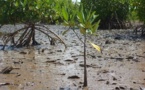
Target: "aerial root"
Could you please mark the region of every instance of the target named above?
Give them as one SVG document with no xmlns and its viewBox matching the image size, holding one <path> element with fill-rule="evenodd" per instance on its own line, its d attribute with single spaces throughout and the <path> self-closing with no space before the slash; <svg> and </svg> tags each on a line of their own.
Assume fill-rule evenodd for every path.
<svg viewBox="0 0 145 90">
<path fill-rule="evenodd" d="M 4 34 L 2 39 L 4 44 L 2 49 L 4 50 L 6 45 L 6 43 L 7 45 L 9 41 L 10 42 L 12 43 L 14 47 L 20 47 L 34 45 L 39 45 L 39 44 L 35 39 L 35 34 L 36 30 L 39 31 L 47 36 L 48 36 L 49 40 L 50 40 L 50 44 L 55 45 L 55 41 L 58 40 L 62 43 L 63 43 L 66 49 L 66 45 L 62 39 L 56 34 L 48 28 L 46 26 L 37 24 L 29 24 L 25 26 L 25 27 L 18 30 L 12 33 L 10 33 Z M 20 35 L 15 41 L 16 35 L 17 35 L 20 34 Z M 21 32 L 23 33 L 18 33 Z"/>
<path fill-rule="evenodd" d="M 145 25 L 143 24 L 144 25 L 140 25 L 135 28 L 133 32 L 137 35 L 140 34 L 138 35 L 144 36 L 145 34 Z"/>
</svg>

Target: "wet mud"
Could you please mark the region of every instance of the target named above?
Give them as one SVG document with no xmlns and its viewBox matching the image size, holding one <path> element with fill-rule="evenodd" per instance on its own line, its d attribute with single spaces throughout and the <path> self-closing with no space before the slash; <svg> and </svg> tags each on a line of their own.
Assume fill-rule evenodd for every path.
<svg viewBox="0 0 145 90">
<path fill-rule="evenodd" d="M 64 45 L 58 42 L 54 45 L 50 45 L 50 43 L 47 37 L 39 32 L 38 31 L 36 35 L 37 41 L 42 44 L 37 46 L 32 46 L 21 48 L 10 48 L 8 44 L 5 51 L 1 50 L 0 53 L 0 90 L 82 90 L 83 86 L 83 66 L 84 68 L 83 59 L 83 45 L 71 31 L 66 35 L 62 36 L 62 31 L 68 28 L 61 26 L 54 25 L 56 26 L 47 26 L 52 30 L 53 30 L 63 38 L 68 47 L 65 49 Z M 97 52 L 94 48 L 87 44 L 87 59 L 88 81 L 88 86 L 89 90 L 142 90 L 139 88 L 145 88 L 145 41 L 144 39 L 134 35 L 131 30 L 99 30 L 97 36 L 92 37 L 88 36 L 91 41 L 98 45 L 102 48 L 102 53 Z M 11 31 L 16 28 L 20 28 L 22 25 L 13 26 L 9 25 L 3 26 L 0 30 L 3 31 Z M 3 73 L 5 69 L 7 73 Z M 3 41 L 0 41 L 1 46 Z"/>
</svg>

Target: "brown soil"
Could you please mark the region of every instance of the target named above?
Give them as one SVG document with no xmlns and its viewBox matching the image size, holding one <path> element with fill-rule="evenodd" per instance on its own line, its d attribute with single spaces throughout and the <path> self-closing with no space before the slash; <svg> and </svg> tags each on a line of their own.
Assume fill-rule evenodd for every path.
<svg viewBox="0 0 145 90">
<path fill-rule="evenodd" d="M 46 36 L 41 34 L 37 31 L 37 41 L 41 43 L 41 45 L 32 47 L 16 48 L 12 49 L 7 47 L 5 51 L 0 51 L 0 71 L 7 67 L 14 67 L 10 72 L 6 74 L 0 73 L 0 90 L 82 90 L 83 84 L 83 45 L 75 36 L 72 31 L 67 34 L 69 35 L 62 36 L 68 47 L 66 51 L 63 45 L 57 42 L 55 46 L 51 46 Z M 87 47 L 87 55 L 88 85 L 89 90 L 138 90 L 145 87 L 145 40 L 132 34 L 132 30 L 112 30 L 108 31 L 98 30 L 98 36 L 90 37 L 91 41 L 92 41 L 99 45 L 102 49 L 102 54 L 98 52 L 88 44 Z M 61 26 L 54 25 L 56 26 L 47 26 L 61 36 L 62 31 L 68 29 L 62 26 Z M 0 29 L 3 30 L 10 30 L 15 27 L 8 25 Z M 18 25 L 17 28 L 20 28 L 21 25 Z M 0 42 L 2 45 L 2 40 Z"/>
</svg>

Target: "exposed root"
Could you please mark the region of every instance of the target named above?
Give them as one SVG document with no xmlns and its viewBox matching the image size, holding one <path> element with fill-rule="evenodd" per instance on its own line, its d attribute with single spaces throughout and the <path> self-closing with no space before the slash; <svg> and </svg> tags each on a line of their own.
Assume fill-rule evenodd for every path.
<svg viewBox="0 0 145 90">
<path fill-rule="evenodd" d="M 134 30 L 134 32 L 136 35 L 140 34 L 138 35 L 144 36 L 145 34 L 145 25 L 144 24 L 142 25 L 137 26 Z"/>
<path fill-rule="evenodd" d="M 66 45 L 62 39 L 56 34 L 50 30 L 50 29 L 43 25 L 35 24 L 27 24 L 29 25 L 25 25 L 25 27 L 18 30 L 12 33 L 8 33 L 4 35 L 3 36 L 2 40 L 3 40 L 4 45 L 2 49 L 4 50 L 7 43 L 10 42 L 11 42 L 11 45 L 12 43 L 14 47 L 20 47 L 34 45 L 39 45 L 39 44 L 35 39 L 35 31 L 37 30 L 41 32 L 42 33 L 43 33 L 48 36 L 51 45 L 55 45 L 55 41 L 58 40 L 62 42 L 65 46 L 66 49 Z M 16 38 L 16 34 L 17 35 L 19 34 L 20 36 Z M 22 33 L 19 33 L 20 32 Z"/>
<path fill-rule="evenodd" d="M 44 35 L 45 34 L 49 35 L 47 33 L 45 33 L 46 32 L 44 31 L 48 32 L 50 37 L 50 33 L 51 34 L 54 36 L 50 38 L 53 40 L 59 40 L 63 45 L 64 43 L 65 48 L 67 48 L 67 47 L 64 41 L 56 34 L 47 27 L 43 25 L 36 24 L 36 26 L 41 26 L 39 27 L 43 29 L 41 30 L 45 30 L 41 32 L 44 32 Z M 40 30 L 39 29 L 39 31 L 40 31 Z"/>
</svg>

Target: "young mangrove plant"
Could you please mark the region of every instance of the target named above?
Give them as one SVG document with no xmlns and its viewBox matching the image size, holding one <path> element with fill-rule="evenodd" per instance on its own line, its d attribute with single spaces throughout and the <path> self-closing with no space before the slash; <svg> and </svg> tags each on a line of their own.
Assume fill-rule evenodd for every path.
<svg viewBox="0 0 145 90">
<path fill-rule="evenodd" d="M 100 21 L 95 22 L 94 23 L 95 19 L 99 16 L 94 14 L 96 13 L 91 11 L 92 10 L 89 11 L 83 8 L 81 8 L 80 13 L 79 11 L 77 16 L 79 24 L 78 25 L 79 28 L 81 33 L 83 34 L 84 38 L 84 43 L 83 41 L 84 47 L 84 87 L 87 87 L 88 86 L 87 79 L 87 71 L 86 62 L 87 64 L 86 59 L 86 54 L 87 56 L 86 52 L 87 54 L 86 49 L 86 44 L 88 40 L 87 39 L 87 34 L 91 34 L 91 35 L 95 34 L 97 29 L 99 25 L 99 23 Z M 101 52 L 101 50 L 99 46 L 94 44 L 95 43 L 93 43 L 89 41 L 90 44 L 96 49 L 100 52 Z"/>
<path fill-rule="evenodd" d="M 99 15 L 95 15 L 95 12 L 90 11 L 92 10 L 88 11 L 89 10 L 85 9 L 80 5 L 77 11 L 77 9 L 67 9 L 69 8 L 65 6 L 63 7 L 62 8 L 62 12 L 61 10 L 62 15 L 61 15 L 63 19 L 65 24 L 63 24 L 70 27 L 68 28 L 71 28 L 78 38 L 82 43 L 84 47 L 84 85 L 82 86 L 86 87 L 88 86 L 87 77 L 87 69 L 86 64 L 87 59 L 86 56 L 87 58 L 86 50 L 87 46 L 86 48 L 86 43 L 88 42 L 96 49 L 100 52 L 101 52 L 101 51 L 100 47 L 96 45 L 87 39 L 87 35 L 90 34 L 92 35 L 96 33 L 97 27 L 98 29 L 99 23 L 100 21 L 95 22 L 95 21 L 98 16 Z M 77 26 L 79 29 L 81 34 L 83 35 L 84 39 L 85 40 L 81 40 L 79 37 L 78 33 L 74 31 L 76 30 L 74 28 Z M 70 30 L 66 30 L 66 31 L 63 32 L 65 33 Z"/>
</svg>

